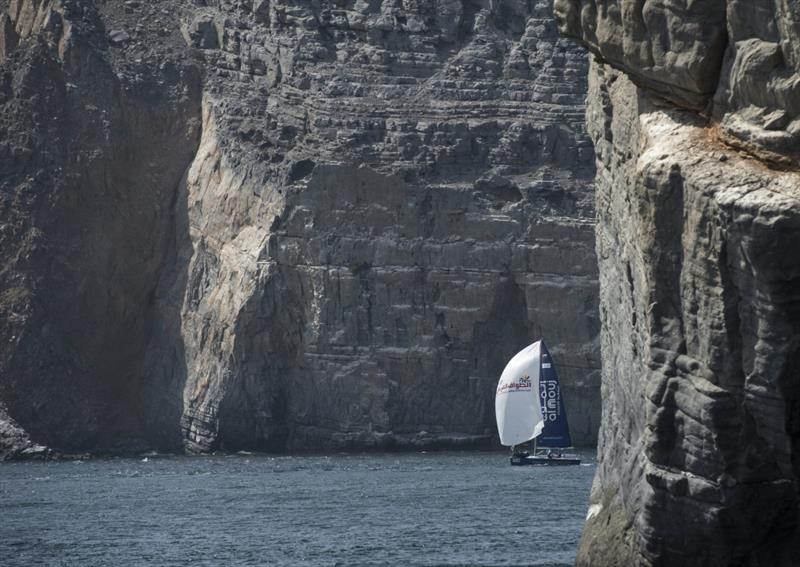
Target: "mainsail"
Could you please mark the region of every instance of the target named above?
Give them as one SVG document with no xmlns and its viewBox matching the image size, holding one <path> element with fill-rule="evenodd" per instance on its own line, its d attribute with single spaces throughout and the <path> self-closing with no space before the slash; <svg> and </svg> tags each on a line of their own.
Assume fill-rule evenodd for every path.
<svg viewBox="0 0 800 567">
<path fill-rule="evenodd" d="M 523 443 L 539 435 L 543 427 L 543 419 L 539 393 L 540 355 L 541 342 L 536 342 L 522 350 L 511 359 L 504 369 L 497 387 L 495 402 L 497 424 L 501 442 L 504 446 L 511 446 Z"/>
<path fill-rule="evenodd" d="M 564 403 L 561 393 L 559 381 L 555 366 L 544 341 L 540 341 L 540 363 L 539 392 L 541 400 L 541 413 L 545 424 L 537 442 L 539 447 L 558 448 L 572 447 Z"/>
</svg>

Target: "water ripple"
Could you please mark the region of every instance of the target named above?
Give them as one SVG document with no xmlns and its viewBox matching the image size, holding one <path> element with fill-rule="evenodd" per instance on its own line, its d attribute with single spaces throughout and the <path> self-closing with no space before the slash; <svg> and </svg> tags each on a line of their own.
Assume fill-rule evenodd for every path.
<svg viewBox="0 0 800 567">
<path fill-rule="evenodd" d="M 365 565 L 463 566 L 526 565 L 553 567 L 573 564 L 595 465 L 557 469 L 509 466 L 503 453 L 428 453 L 418 454 L 295 456 L 279 457 L 251 454 L 204 457 L 179 457 L 149 453 L 147 463 L 135 458 L 68 462 L 11 463 L 0 466 L 0 564 L 11 567 L 33 565 L 275 565 Z"/>
</svg>

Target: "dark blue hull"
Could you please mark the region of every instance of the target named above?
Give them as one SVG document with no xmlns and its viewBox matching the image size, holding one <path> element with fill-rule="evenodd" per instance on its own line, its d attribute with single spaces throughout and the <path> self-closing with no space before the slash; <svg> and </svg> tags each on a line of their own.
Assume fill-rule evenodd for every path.
<svg viewBox="0 0 800 567">
<path fill-rule="evenodd" d="M 509 459 L 512 466 L 559 466 L 578 465 L 581 463 L 581 459 L 574 455 L 553 456 L 537 455 L 539 456 L 523 455 L 514 455 Z"/>
</svg>

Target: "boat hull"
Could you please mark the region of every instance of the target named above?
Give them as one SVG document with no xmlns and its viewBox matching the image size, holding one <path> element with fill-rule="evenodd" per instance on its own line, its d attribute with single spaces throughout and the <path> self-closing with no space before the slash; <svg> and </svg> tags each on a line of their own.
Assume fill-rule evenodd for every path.
<svg viewBox="0 0 800 567">
<path fill-rule="evenodd" d="M 581 463 L 581 459 L 574 455 L 554 456 L 549 456 L 516 455 L 509 458 L 512 466 L 561 466 L 578 465 Z"/>
</svg>

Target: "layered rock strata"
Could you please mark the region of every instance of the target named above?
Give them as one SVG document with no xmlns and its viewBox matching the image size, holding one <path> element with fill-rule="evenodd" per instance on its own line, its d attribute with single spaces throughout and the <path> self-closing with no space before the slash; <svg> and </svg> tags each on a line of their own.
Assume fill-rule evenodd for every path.
<svg viewBox="0 0 800 567">
<path fill-rule="evenodd" d="M 587 119 L 597 154 L 597 248 L 600 273 L 604 407 L 599 444 L 600 462 L 578 560 L 578 565 L 794 565 L 800 553 L 800 358 L 800 261 L 794 253 L 800 231 L 800 174 L 797 170 L 797 45 L 797 6 L 791 2 L 616 2 L 564 1 L 555 6 L 562 31 L 583 41 L 597 56 L 591 70 Z"/>
<path fill-rule="evenodd" d="M 484 444 L 493 436 L 492 391 L 503 362 L 527 339 L 545 333 L 558 343 L 579 441 L 592 438 L 597 401 L 592 399 L 596 349 L 591 195 L 592 153 L 580 126 L 584 68 L 579 54 L 557 39 L 547 2 L 510 4 L 496 9 L 484 4 L 432 3 L 401 9 L 389 2 L 370 6 L 357 2 L 320 7 L 296 3 L 244 6 L 225 3 L 193 14 L 183 31 L 209 64 L 202 145 L 188 176 L 186 221 L 188 241 L 180 268 L 161 299 L 164 311 L 180 304 L 179 326 L 163 325 L 164 335 L 180 336 L 184 355 L 172 366 L 162 364 L 164 339 L 156 339 L 153 390 L 171 379 L 182 393 L 181 434 L 189 450 L 258 448 L 266 450 Z M 541 86 L 531 92 L 529 80 L 537 75 Z"/>
<path fill-rule="evenodd" d="M 487 445 L 494 435 L 492 401 L 495 382 L 505 360 L 528 341 L 544 334 L 561 368 L 577 442 L 593 441 L 599 416 L 597 291 L 592 190 L 594 156 L 583 126 L 586 62 L 579 50 L 557 36 L 549 2 L 434 1 L 400 5 L 394 2 L 116 2 L 46 1 L 5 2 L 0 51 L 10 86 L 6 90 L 7 140 L 27 139 L 33 161 L 4 161 L 9 233 L 3 255 L 3 308 L 17 319 L 3 329 L 0 393 L 10 416 L 38 442 L 72 450 L 102 447 L 150 447 L 204 451 Z M 45 75 L 52 85 L 20 90 L 24 76 Z M 31 241 L 30 261 L 19 250 Z M 41 170 L 36 186 L 24 180 Z M 48 94 L 62 107 L 43 105 Z"/>
</svg>

